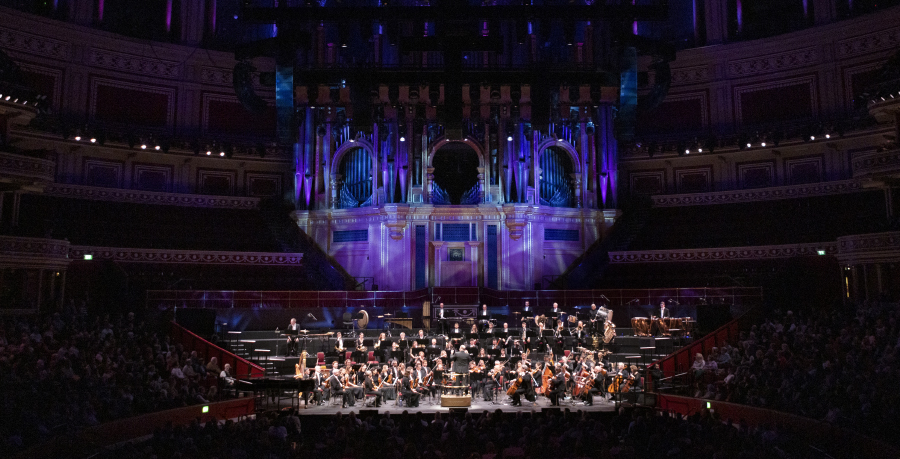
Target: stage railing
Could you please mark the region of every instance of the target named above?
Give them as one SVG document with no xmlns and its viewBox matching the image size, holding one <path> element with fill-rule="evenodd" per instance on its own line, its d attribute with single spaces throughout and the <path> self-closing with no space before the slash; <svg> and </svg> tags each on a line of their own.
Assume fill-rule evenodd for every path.
<svg viewBox="0 0 900 459">
<path fill-rule="evenodd" d="M 155 308 L 200 308 L 219 309 L 242 308 L 282 308 L 381 307 L 388 308 L 411 307 L 421 307 L 426 300 L 435 305 L 440 302 L 450 305 L 471 304 L 486 304 L 491 308 L 504 306 L 521 307 L 527 299 L 534 308 L 549 308 L 555 301 L 563 309 L 594 304 L 612 307 L 623 307 L 631 304 L 656 305 L 661 301 L 673 301 L 685 305 L 755 305 L 761 303 L 762 289 L 757 287 L 690 288 L 570 290 L 498 290 L 474 287 L 432 287 L 408 292 L 387 291 L 207 291 L 151 290 L 147 292 L 147 306 Z"/>
<path fill-rule="evenodd" d="M 744 422 L 751 430 L 759 426 L 770 426 L 793 434 L 805 440 L 809 445 L 813 445 L 826 451 L 833 457 L 900 458 L 900 452 L 895 447 L 871 438 L 852 430 L 838 427 L 826 422 L 774 410 L 732 403 L 665 394 L 658 394 L 657 399 L 657 409 L 685 415 L 695 414 L 708 407 L 723 421 L 731 420 L 736 424 Z"/>
<path fill-rule="evenodd" d="M 221 369 L 227 363 L 231 365 L 233 372 L 233 376 L 238 378 L 253 377 L 263 377 L 265 371 L 262 367 L 232 353 L 206 340 L 174 322 L 172 322 L 171 335 L 173 342 L 181 344 L 186 352 L 195 351 L 207 360 L 215 356 Z"/>
</svg>

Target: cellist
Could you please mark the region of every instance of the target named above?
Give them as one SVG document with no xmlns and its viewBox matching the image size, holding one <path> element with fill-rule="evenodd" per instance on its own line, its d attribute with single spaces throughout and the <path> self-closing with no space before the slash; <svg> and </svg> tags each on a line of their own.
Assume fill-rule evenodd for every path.
<svg viewBox="0 0 900 459">
<path fill-rule="evenodd" d="M 589 406 L 593 406 L 593 398 L 595 394 L 603 394 L 604 400 L 608 400 L 606 392 L 607 387 L 606 382 L 607 371 L 603 367 L 602 363 L 598 363 L 591 369 L 592 381 L 592 385 L 585 393 L 585 404 Z"/>
</svg>

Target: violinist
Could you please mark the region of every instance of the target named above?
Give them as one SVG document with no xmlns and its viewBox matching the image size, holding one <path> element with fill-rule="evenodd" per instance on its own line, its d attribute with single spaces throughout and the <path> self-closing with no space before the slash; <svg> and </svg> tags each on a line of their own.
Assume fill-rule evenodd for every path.
<svg viewBox="0 0 900 459">
<path fill-rule="evenodd" d="M 342 408 L 346 408 L 348 406 L 354 406 L 355 400 L 351 394 L 344 389 L 346 377 L 343 369 L 339 369 L 335 372 L 334 372 L 328 380 L 328 384 L 330 388 L 331 398 L 338 395 L 342 396 Z"/>
<path fill-rule="evenodd" d="M 372 373 L 370 370 L 367 370 L 365 374 L 365 379 L 363 384 L 365 395 L 375 395 L 375 407 L 377 408 L 381 406 L 381 402 L 383 395 L 381 389 L 374 384 Z"/>
<path fill-rule="evenodd" d="M 345 368 L 344 373 L 346 376 L 344 383 L 344 389 L 349 395 L 353 399 L 354 403 L 351 403 L 350 406 L 353 406 L 355 403 L 355 399 L 361 398 L 363 397 L 363 393 L 361 385 L 359 383 L 359 378 L 356 372 L 349 373 Z"/>
<path fill-rule="evenodd" d="M 318 366 L 314 366 L 314 372 L 311 378 L 314 382 L 314 387 L 313 391 L 314 403 L 318 405 L 322 404 L 324 394 L 324 390 L 327 388 L 326 385 L 327 379 L 322 372 L 322 367 Z"/>
<path fill-rule="evenodd" d="M 394 377 L 394 373 L 388 365 L 383 363 L 379 376 L 381 390 L 384 400 L 395 400 L 394 383 L 398 380 Z"/>
<path fill-rule="evenodd" d="M 502 370 L 501 362 L 496 362 L 494 366 L 486 375 L 482 386 L 482 393 L 484 401 L 493 401 L 493 391 L 500 386 L 500 377 Z"/>
<path fill-rule="evenodd" d="M 413 389 L 413 370 L 409 369 L 408 371 L 400 381 L 400 393 L 406 401 L 407 408 L 418 407 L 419 405 L 420 394 Z"/>
</svg>

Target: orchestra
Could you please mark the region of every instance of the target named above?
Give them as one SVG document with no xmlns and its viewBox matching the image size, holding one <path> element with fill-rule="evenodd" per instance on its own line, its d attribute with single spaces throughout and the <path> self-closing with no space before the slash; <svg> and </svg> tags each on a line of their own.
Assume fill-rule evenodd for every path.
<svg viewBox="0 0 900 459">
<path fill-rule="evenodd" d="M 335 332 L 333 350 L 325 353 L 327 365 L 297 364 L 297 378 L 312 379 L 312 390 L 304 393 L 316 406 L 333 397 L 341 397 L 341 407 L 351 407 L 366 397 L 371 397 L 375 407 L 381 407 L 385 401 L 402 399 L 407 407 L 417 407 L 424 397 L 433 402 L 445 393 L 476 396 L 487 402 L 503 401 L 517 407 L 523 404 L 522 396 L 531 403 L 546 396 L 551 406 L 558 406 L 565 400 L 592 406 L 596 397 L 607 404 L 622 400 L 621 395 L 632 390 L 640 380 L 639 368 L 619 362 L 610 367 L 610 340 L 604 338 L 616 327 L 611 321 L 612 311 L 592 303 L 587 313 L 568 313 L 554 303 L 550 313 L 538 315 L 529 306 L 520 313 L 524 316 L 521 330 L 510 329 L 507 321 L 497 328 L 485 304 L 472 319 L 452 320 L 452 335 L 440 333 L 447 323 L 430 331 L 419 329 L 410 340 L 404 331 L 392 337 L 390 331 L 369 333 L 364 330 L 352 333 L 345 343 L 342 332 Z M 293 318 L 287 329 L 289 355 L 297 352 L 300 342 L 294 334 L 302 331 Z M 651 317 L 655 319 L 671 318 L 672 314 L 663 301 Z M 436 312 L 439 317 L 450 318 L 452 310 L 445 310 L 442 305 Z M 309 355 L 304 340 L 303 361 Z M 372 357 L 378 365 L 366 367 Z M 470 332 L 462 333 L 461 324 Z M 371 349 L 374 357 L 365 354 Z"/>
</svg>

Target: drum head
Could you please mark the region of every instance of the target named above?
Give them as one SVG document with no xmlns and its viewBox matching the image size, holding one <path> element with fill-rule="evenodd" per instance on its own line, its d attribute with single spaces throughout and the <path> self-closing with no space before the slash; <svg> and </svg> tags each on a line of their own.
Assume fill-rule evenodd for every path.
<svg viewBox="0 0 900 459">
<path fill-rule="evenodd" d="M 360 316 L 357 320 L 357 327 L 361 329 L 365 329 L 367 326 L 369 322 L 369 317 L 367 311 L 363 310 L 362 310 L 358 312 Z"/>
</svg>

